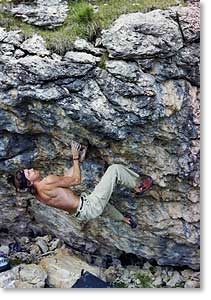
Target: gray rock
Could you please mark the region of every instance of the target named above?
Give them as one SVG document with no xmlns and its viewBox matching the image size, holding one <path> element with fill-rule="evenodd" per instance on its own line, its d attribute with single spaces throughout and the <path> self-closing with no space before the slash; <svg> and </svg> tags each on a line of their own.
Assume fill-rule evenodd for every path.
<svg viewBox="0 0 211 300">
<path fill-rule="evenodd" d="M 170 11 L 171 16 L 174 18 L 176 13 L 176 18 L 178 23 L 180 27 L 181 32 L 185 41 L 189 42 L 193 42 L 199 40 L 200 36 L 200 11 L 199 6 L 195 6 L 187 7 L 178 6 L 176 7 L 172 7 Z"/>
<path fill-rule="evenodd" d="M 55 250 L 57 248 L 61 247 L 62 243 L 63 242 L 59 239 L 55 239 L 53 240 L 52 240 L 50 245 L 49 248 L 50 251 Z"/>
<path fill-rule="evenodd" d="M 191 280 L 189 280 L 185 282 L 184 288 L 200 288 L 200 283 L 197 281 Z"/>
<path fill-rule="evenodd" d="M 97 56 L 97 55 L 101 55 L 104 51 L 103 49 L 97 48 L 95 47 L 90 43 L 83 39 L 77 38 L 79 39 L 76 39 L 73 45 L 75 50 L 77 51 L 81 51 L 85 52 L 90 53 Z"/>
<path fill-rule="evenodd" d="M 68 5 L 67 1 L 61 0 L 37 0 L 24 3 L 6 5 L 2 6 L 1 10 L 9 12 L 16 17 L 21 18 L 24 22 L 35 25 L 35 26 L 46 27 L 51 29 L 62 25 L 67 15 L 68 9 Z"/>
<path fill-rule="evenodd" d="M 125 79 L 137 82 L 139 77 L 140 77 L 139 72 L 140 74 L 140 70 L 137 64 L 135 63 L 131 63 L 119 60 L 115 61 L 116 60 L 108 60 L 106 63 L 106 68 L 109 73 L 118 78 L 125 80 Z"/>
<path fill-rule="evenodd" d="M 29 244 L 30 240 L 29 237 L 25 236 L 21 236 L 23 237 L 20 237 L 20 243 L 24 245 L 25 245 Z"/>
<path fill-rule="evenodd" d="M 36 242 L 36 243 L 39 247 L 40 248 L 42 253 L 44 253 L 48 252 L 48 247 L 46 242 L 42 239 L 38 239 Z"/>
<path fill-rule="evenodd" d="M 15 272 L 13 271 L 7 271 L 3 273 L 0 273 L 0 287 L 3 288 L 15 288 Z"/>
<path fill-rule="evenodd" d="M 8 36 L 8 34 L 5 30 L 5 28 L 0 27 L 0 39 L 1 43 L 4 39 L 4 38 Z"/>
<path fill-rule="evenodd" d="M 116 57 L 127 58 L 150 57 L 155 56 L 162 57 L 174 55 L 179 49 L 183 47 L 183 40 L 177 24 L 172 18 L 171 20 L 169 13 L 160 10 L 156 10 L 145 14 L 139 12 L 121 16 L 116 20 L 111 28 L 103 31 L 102 38 L 102 43 L 104 47 L 106 47 L 109 52 L 110 57 Z"/>
<path fill-rule="evenodd" d="M 3 61 L 7 60 L 12 57 L 15 49 L 13 45 L 5 43 L 2 43 L 0 49 L 1 55 L 2 53 L 1 57 L 1 61 Z"/>
<path fill-rule="evenodd" d="M 14 53 L 14 57 L 18 59 L 19 58 L 24 56 L 25 54 L 25 52 L 21 51 L 23 50 L 17 49 Z"/>
<path fill-rule="evenodd" d="M 52 257 L 48 257 L 44 258 L 40 261 L 39 266 L 44 269 L 47 274 L 47 283 L 49 287 L 56 288 L 71 288 L 74 283 L 80 278 L 82 269 L 83 269 L 95 275 L 104 279 L 101 274 L 100 269 L 96 267 L 88 265 L 88 264 L 74 255 L 70 254 L 67 249 L 60 249 L 56 255 Z"/>
<path fill-rule="evenodd" d="M 180 77 L 185 77 L 195 86 L 199 86 L 200 82 L 199 73 L 199 56 L 200 58 L 199 51 L 200 51 L 199 46 L 196 42 L 190 46 L 181 48 L 174 57 L 173 56 L 170 62 L 168 59 L 156 60 L 152 63 L 150 67 L 152 72 L 156 77 L 159 81 L 164 81 L 167 79 L 174 79 Z"/>
<path fill-rule="evenodd" d="M 47 277 L 47 275 L 43 269 L 39 266 L 38 266 L 34 264 L 25 265 L 27 264 L 22 264 L 10 270 L 2 273 L 0 275 L 0 287 L 3 288 L 43 288 L 45 284 L 45 281 Z"/>
<path fill-rule="evenodd" d="M 194 19 L 186 18 L 190 25 L 187 40 L 182 39 L 175 12 L 157 10 L 146 14 L 139 13 L 121 16 L 110 29 L 103 33 L 102 40 L 110 55 L 103 67 L 99 62 L 99 54 L 94 51 L 89 43 L 62 56 L 48 53 L 37 36 L 28 41 L 19 33 L 0 31 L 0 126 L 1 130 L 0 149 L 0 169 L 1 175 L 0 208 L 1 212 L 0 229 L 4 233 L 1 239 L 7 240 L 9 231 L 11 239 L 14 235 L 46 234 L 46 230 L 68 244 L 84 248 L 91 254 L 97 251 L 115 256 L 120 255 L 124 251 L 138 256 L 156 260 L 159 265 L 188 266 L 197 270 L 200 262 L 199 257 L 200 233 L 199 218 L 199 159 L 200 141 L 199 128 L 200 124 L 199 111 L 199 56 L 197 35 L 189 33 L 194 29 Z M 73 138 L 88 146 L 88 158 L 82 163 L 83 184 L 73 190 L 79 194 L 84 191 L 91 192 L 109 164 L 116 163 L 123 163 L 138 173 L 150 174 L 153 179 L 153 188 L 142 197 L 136 197 L 124 188 L 118 188 L 112 196 L 111 202 L 123 212 L 128 211 L 136 217 L 138 224 L 137 231 L 131 230 L 127 225 L 111 221 L 105 214 L 96 220 L 81 224 L 62 211 L 43 205 L 28 194 L 17 195 L 6 181 L 6 175 L 23 166 L 39 168 L 44 176 L 50 173 L 63 174 L 67 161 L 70 157 L 70 142 Z M 167 273 L 161 276 L 166 283 L 170 280 Z M 38 47 L 33 48 L 34 41 L 39 41 Z M 24 54 L 16 55 L 21 48 Z M 193 8 L 187 7 L 185 14 Z"/>
<path fill-rule="evenodd" d="M 175 287 L 182 283 L 183 282 L 183 278 L 182 277 L 179 273 L 180 272 L 174 271 L 169 281 L 167 281 L 167 287 Z"/>
<path fill-rule="evenodd" d="M 21 48 L 23 50 L 27 52 L 27 53 L 34 54 L 41 56 L 49 55 L 50 53 L 45 47 L 43 38 L 37 35 L 33 35 L 33 37 L 26 40 L 22 43 Z"/>
<path fill-rule="evenodd" d="M 30 248 L 30 254 L 34 257 L 35 257 L 41 254 L 41 247 L 37 244 L 33 245 L 31 245 Z"/>
<path fill-rule="evenodd" d="M 85 53 L 81 52 L 77 52 L 69 51 L 65 54 L 64 59 L 70 62 L 76 63 L 89 64 L 93 64 L 95 65 L 98 60 L 99 62 L 99 58 L 96 57 L 90 54 Z"/>
<path fill-rule="evenodd" d="M 0 29 L 1 31 L 0 30 L 1 41 L 3 41 L 5 43 L 11 44 L 17 47 L 18 47 L 22 44 L 24 40 L 24 36 L 22 32 L 20 31 L 22 30 L 15 30 L 9 31 L 5 36 L 5 32 L 3 28 Z"/>
<path fill-rule="evenodd" d="M 7 256 L 9 252 L 9 247 L 6 245 L 1 245 L 0 248 L 0 252 L 2 252 L 6 254 Z"/>
<path fill-rule="evenodd" d="M 153 286 L 156 287 L 161 287 L 162 286 L 162 282 L 163 282 L 161 277 L 157 277 L 153 282 Z"/>
</svg>

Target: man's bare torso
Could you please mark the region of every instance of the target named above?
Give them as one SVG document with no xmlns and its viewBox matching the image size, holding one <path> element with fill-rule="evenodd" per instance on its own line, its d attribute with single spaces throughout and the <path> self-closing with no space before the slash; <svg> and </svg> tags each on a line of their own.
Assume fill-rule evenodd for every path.
<svg viewBox="0 0 211 300">
<path fill-rule="evenodd" d="M 60 209 L 67 211 L 71 214 L 75 213 L 79 204 L 79 196 L 78 196 L 69 188 L 60 186 L 60 177 L 55 175 L 49 175 L 41 181 L 39 183 L 36 188 L 37 193 L 36 194 L 36 198 L 41 202 L 47 205 Z"/>
</svg>

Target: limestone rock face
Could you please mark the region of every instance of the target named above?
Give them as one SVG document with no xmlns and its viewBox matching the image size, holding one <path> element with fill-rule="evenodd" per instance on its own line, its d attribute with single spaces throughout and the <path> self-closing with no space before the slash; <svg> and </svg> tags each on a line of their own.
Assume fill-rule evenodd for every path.
<svg viewBox="0 0 211 300">
<path fill-rule="evenodd" d="M 62 249 L 55 256 L 43 258 L 39 264 L 39 265 L 47 274 L 47 279 L 46 281 L 48 286 L 54 288 L 71 288 L 80 277 L 81 275 L 81 270 L 85 270 L 101 278 L 100 270 L 98 267 L 90 266 L 85 262 L 73 255 L 71 256 L 66 250 Z"/>
<path fill-rule="evenodd" d="M 10 270 L 5 272 L 0 275 L 0 287 L 3 288 L 42 288 L 44 287 L 47 276 L 46 272 L 39 266 L 35 264 L 22 264 L 18 266 L 17 266 Z"/>
<path fill-rule="evenodd" d="M 134 13 L 126 15 L 122 15 L 114 24 L 113 27 L 108 30 L 103 32 L 102 41 L 103 45 L 109 49 L 110 54 L 114 57 L 135 57 L 170 56 L 179 50 L 183 45 L 183 41 L 181 33 L 178 29 L 178 23 L 169 17 L 169 13 L 161 10 L 156 10 L 146 14 L 140 13 Z"/>
<path fill-rule="evenodd" d="M 0 288 L 42 288 L 46 287 L 51 288 L 71 288 L 80 277 L 81 275 L 81 271 L 85 270 L 102 279 L 105 280 L 105 277 L 102 273 L 102 269 L 98 267 L 90 265 L 80 258 L 72 253 L 66 248 L 62 248 L 60 249 L 56 249 L 50 256 L 44 257 L 40 257 L 39 262 L 35 263 L 31 263 L 27 264 L 23 263 L 17 266 L 13 266 L 10 270 L 0 273 Z"/>
<path fill-rule="evenodd" d="M 73 50 L 61 56 L 49 52 L 42 39 L 36 36 L 26 39 L 20 31 L 7 32 L 0 28 L 0 168 L 1 180 L 0 201 L 1 217 L 0 222 L 1 238 L 6 240 L 6 234 L 17 235 L 26 232 L 46 231 L 54 234 L 69 244 L 92 253 L 101 253 L 115 255 L 125 252 L 155 260 L 162 265 L 189 266 L 194 269 L 199 269 L 199 221 L 200 217 L 199 200 L 199 55 L 199 7 L 176 7 L 166 11 L 156 10 L 145 14 L 139 13 L 121 16 L 109 29 L 102 33 L 101 45 L 96 48 L 88 43 L 80 41 L 76 42 Z M 49 173 L 62 174 L 70 159 L 70 142 L 72 138 L 88 145 L 88 155 L 82 165 L 83 183 L 74 190 L 79 194 L 84 191 L 91 192 L 95 184 L 99 181 L 107 166 L 113 163 L 123 163 L 137 172 L 151 175 L 154 182 L 152 190 L 141 197 L 136 197 L 125 188 L 119 187 L 112 196 L 111 202 L 122 212 L 130 212 L 137 218 L 138 226 L 136 230 L 107 218 L 106 214 L 85 224 L 75 221 L 65 212 L 45 206 L 29 195 L 17 195 L 6 182 L 6 175 L 15 171 L 19 167 L 32 167 L 40 169 L 43 176 Z M 102 54 L 104 58 L 107 52 L 107 58 L 102 65 Z"/>
<path fill-rule="evenodd" d="M 21 18 L 25 22 L 37 26 L 50 28 L 51 29 L 62 25 L 67 15 L 68 7 L 68 2 L 64 0 L 34 0 L 30 1 L 23 1 L 21 4 L 21 1 L 12 3 L 5 5 L 0 6 L 1 10 L 12 13 L 16 17 Z"/>
</svg>

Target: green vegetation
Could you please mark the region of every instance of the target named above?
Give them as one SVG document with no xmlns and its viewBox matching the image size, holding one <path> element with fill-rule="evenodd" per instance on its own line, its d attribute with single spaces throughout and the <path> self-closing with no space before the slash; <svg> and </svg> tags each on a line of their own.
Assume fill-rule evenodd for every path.
<svg viewBox="0 0 211 300">
<path fill-rule="evenodd" d="M 168 7 L 176 4 L 176 0 L 133 0 L 135 1 L 127 0 L 100 0 L 92 1 L 76 0 L 74 1 L 68 1 L 69 5 L 69 10 L 68 15 L 63 25 L 54 29 L 44 29 L 26 24 L 19 19 L 7 13 L 0 13 L 0 26 L 4 27 L 9 30 L 20 28 L 26 36 L 30 36 L 35 32 L 42 36 L 46 40 L 47 48 L 59 54 L 63 54 L 70 49 L 73 42 L 77 37 L 85 38 L 91 41 L 95 39 L 100 33 L 101 29 L 105 29 L 109 27 L 113 21 L 119 17 L 122 14 L 139 11 L 146 12 L 156 8 L 166 9 Z M 5 3 L 11 1 L 5 0 L 0 0 L 0 3 Z M 97 8 L 95 11 L 91 3 Z"/>
<path fill-rule="evenodd" d="M 114 282 L 114 287 L 117 288 L 128 288 L 127 284 L 125 282 L 121 281 L 118 281 Z"/>
<path fill-rule="evenodd" d="M 140 287 L 145 288 L 151 288 L 152 286 L 152 280 L 150 276 L 143 274 L 140 272 L 136 274 L 136 280 L 137 278 L 140 282 Z"/>
<path fill-rule="evenodd" d="M 156 8 L 164 9 L 168 8 L 168 7 L 176 4 L 176 0 L 135 0 L 134 1 L 128 0 L 110 0 L 106 1 L 96 0 L 98 1 L 94 1 L 95 5 L 99 6 L 98 17 L 101 21 L 102 28 L 106 28 L 111 25 L 110 24 L 122 14 L 123 14 L 140 11 L 142 12 L 146 12 Z"/>
<path fill-rule="evenodd" d="M 154 266 L 150 266 L 149 271 L 154 275 L 156 272 L 156 267 Z"/>
<path fill-rule="evenodd" d="M 21 29 L 26 36 L 30 36 L 35 32 L 39 33 L 39 30 L 34 26 L 27 24 L 23 22 L 19 19 L 11 16 L 9 13 L 1 12 L 0 15 L 0 27 L 3 27 L 7 29 L 7 30 L 20 29 Z"/>
<path fill-rule="evenodd" d="M 98 64 L 98 66 L 102 69 L 106 69 L 106 63 L 108 59 L 108 53 L 106 52 L 104 53 L 103 53 Z"/>
<path fill-rule="evenodd" d="M 89 22 L 93 22 L 94 18 L 94 9 L 90 5 L 85 2 L 79 2 L 75 4 L 74 9 L 75 18 L 76 22 L 80 23 L 88 24 Z"/>
</svg>

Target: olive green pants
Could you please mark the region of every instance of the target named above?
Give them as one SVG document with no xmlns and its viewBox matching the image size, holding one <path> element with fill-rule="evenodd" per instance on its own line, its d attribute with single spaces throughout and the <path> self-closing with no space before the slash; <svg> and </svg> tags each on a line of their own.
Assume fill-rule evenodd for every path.
<svg viewBox="0 0 211 300">
<path fill-rule="evenodd" d="M 111 218 L 118 221 L 122 221 L 123 217 L 122 213 L 118 210 L 112 205 L 108 203 L 115 188 L 117 184 L 121 184 L 131 189 L 134 189 L 138 181 L 139 177 L 135 172 L 120 164 L 113 164 L 108 168 L 100 181 L 96 186 L 93 192 L 88 195 L 84 193 L 81 194 L 79 206 L 75 216 L 78 215 L 76 219 L 83 220 L 88 220 L 96 218 L 101 215 L 104 211 Z M 83 197 L 83 204 L 81 209 L 81 203 Z"/>
</svg>

